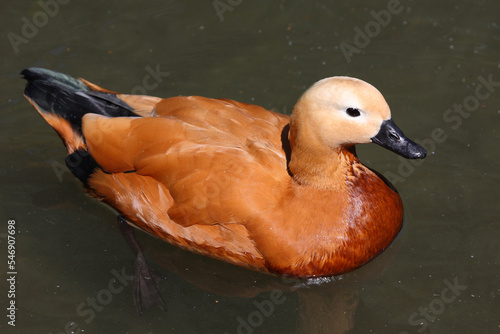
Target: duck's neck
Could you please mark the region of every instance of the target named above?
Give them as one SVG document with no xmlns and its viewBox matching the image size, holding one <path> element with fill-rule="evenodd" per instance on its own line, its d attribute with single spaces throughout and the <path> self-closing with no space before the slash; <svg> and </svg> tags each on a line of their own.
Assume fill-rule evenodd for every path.
<svg viewBox="0 0 500 334">
<path fill-rule="evenodd" d="M 302 185 L 325 189 L 338 190 L 345 185 L 353 163 L 358 162 L 356 155 L 354 146 L 332 148 L 323 146 L 316 142 L 310 138 L 307 139 L 307 145 L 305 145 L 303 138 L 299 138 L 291 134 L 290 138 L 291 146 L 291 158 L 289 164 L 289 169 L 293 177 L 294 181 Z"/>
</svg>

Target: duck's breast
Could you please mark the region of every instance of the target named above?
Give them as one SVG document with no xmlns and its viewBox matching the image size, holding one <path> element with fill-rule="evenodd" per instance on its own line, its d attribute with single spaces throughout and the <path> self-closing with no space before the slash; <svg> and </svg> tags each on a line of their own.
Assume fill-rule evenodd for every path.
<svg viewBox="0 0 500 334">
<path fill-rule="evenodd" d="M 281 274 L 305 277 L 333 275 L 350 271 L 366 263 L 386 248 L 396 236 L 401 227 L 403 213 L 401 200 L 398 194 L 368 168 L 358 164 L 353 169 L 343 186 L 333 190 L 328 190 L 302 186 L 292 183 L 279 209 L 263 213 L 255 227 L 256 241 L 257 248 L 263 253 L 266 264 L 271 271 Z"/>
</svg>

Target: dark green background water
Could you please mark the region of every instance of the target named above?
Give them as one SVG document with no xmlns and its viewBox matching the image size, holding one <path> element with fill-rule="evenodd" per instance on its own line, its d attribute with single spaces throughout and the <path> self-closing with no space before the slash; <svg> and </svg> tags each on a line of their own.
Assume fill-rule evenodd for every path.
<svg viewBox="0 0 500 334">
<path fill-rule="evenodd" d="M 394 1 L 221 1 L 231 7 L 219 17 L 212 1 L 94 1 L 90 0 L 42 7 L 37 1 L 4 1 L 2 11 L 0 150 L 1 154 L 0 241 L 0 310 L 0 333 L 59 333 L 63 332 L 104 333 L 500 333 L 499 229 L 498 224 L 500 81 L 500 6 L 498 1 L 402 1 L 394 8 Z M 317 287 L 304 289 L 295 284 L 246 271 L 182 251 L 147 236 L 140 236 L 153 265 L 167 278 L 159 285 L 169 310 L 151 309 L 140 317 L 135 312 L 130 281 L 116 279 L 116 273 L 132 274 L 133 255 L 115 225 L 115 214 L 84 194 L 79 183 L 62 166 L 66 152 L 58 137 L 22 97 L 24 83 L 18 73 L 27 66 L 40 66 L 82 77 L 110 89 L 126 93 L 142 91 L 156 96 L 197 95 L 235 99 L 290 113 L 296 100 L 309 85 L 322 78 L 335 75 L 348 75 L 362 78 L 380 89 L 391 106 L 394 119 L 409 137 L 420 140 L 430 150 L 427 159 L 417 167 L 374 145 L 358 146 L 359 157 L 368 165 L 390 177 L 401 194 L 405 206 L 406 226 L 396 243 L 379 258 L 354 273 Z M 7 220 L 16 220 L 17 319 L 15 328 L 7 325 Z M 390 17 L 380 14 L 380 24 L 370 12 L 389 13 L 388 8 L 394 10 Z M 147 77 L 152 69 L 163 73 L 154 80 Z M 348 58 L 341 49 L 358 48 Z M 355 37 L 367 28 L 371 37 Z M 497 83 L 486 87 L 480 81 L 489 79 Z M 29 30 L 26 22 L 39 25 Z"/>
</svg>

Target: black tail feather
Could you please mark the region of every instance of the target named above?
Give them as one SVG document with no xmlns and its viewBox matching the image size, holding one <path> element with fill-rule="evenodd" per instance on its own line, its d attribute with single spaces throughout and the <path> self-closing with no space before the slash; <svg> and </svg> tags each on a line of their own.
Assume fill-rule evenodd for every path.
<svg viewBox="0 0 500 334">
<path fill-rule="evenodd" d="M 117 98 L 115 94 L 95 91 L 90 90 L 84 83 L 79 80 L 64 74 L 45 69 L 32 67 L 24 70 L 21 73 L 28 82 L 25 91 L 25 95 L 35 102 L 43 112 L 52 112 L 62 117 L 68 121 L 74 129 L 81 133 L 82 119 L 85 114 L 89 113 L 93 113 L 111 117 L 128 116 L 137 116 L 131 107 L 123 101 Z"/>
<path fill-rule="evenodd" d="M 28 82 L 24 93 L 36 106 L 37 110 L 43 114 L 54 114 L 68 121 L 72 129 L 85 141 L 82 131 L 82 117 L 88 113 L 93 113 L 110 117 L 129 116 L 137 116 L 129 105 L 118 98 L 116 94 L 97 91 L 93 91 L 81 81 L 70 76 L 60 73 L 45 69 L 32 67 L 24 70 L 21 73 Z M 66 158 L 66 165 L 75 176 L 86 185 L 88 179 L 100 166 L 85 148 L 80 147 L 71 152 Z M 54 128 L 60 134 L 61 129 Z"/>
<path fill-rule="evenodd" d="M 87 150 L 77 150 L 67 156 L 65 160 L 66 164 L 68 168 L 80 181 L 86 185 L 89 177 L 94 173 L 96 169 L 100 168 L 100 167 Z"/>
</svg>

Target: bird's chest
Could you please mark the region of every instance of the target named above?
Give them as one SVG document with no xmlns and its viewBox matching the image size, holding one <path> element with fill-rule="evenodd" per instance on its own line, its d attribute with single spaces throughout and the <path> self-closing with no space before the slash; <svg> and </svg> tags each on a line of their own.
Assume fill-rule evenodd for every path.
<svg viewBox="0 0 500 334">
<path fill-rule="evenodd" d="M 315 276 L 332 275 L 352 270 L 368 261 L 390 244 L 399 231 L 402 218 L 402 206 L 398 195 L 390 189 L 381 181 L 379 188 L 357 182 L 349 187 L 326 191 L 318 189 L 302 189 L 294 191 L 293 195 L 283 207 L 279 216 L 269 232 L 265 252 L 271 271 L 297 276 Z"/>
</svg>

